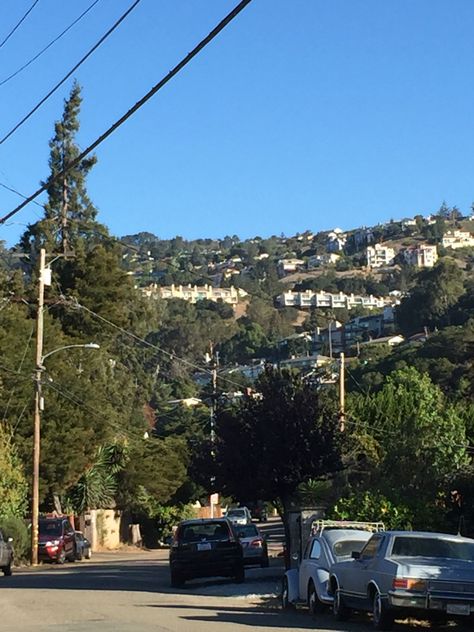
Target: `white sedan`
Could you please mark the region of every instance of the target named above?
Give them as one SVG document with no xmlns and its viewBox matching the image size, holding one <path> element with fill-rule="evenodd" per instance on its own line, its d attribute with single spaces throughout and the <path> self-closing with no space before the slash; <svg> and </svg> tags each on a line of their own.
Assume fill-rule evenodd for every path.
<svg viewBox="0 0 474 632">
<path fill-rule="evenodd" d="M 283 609 L 291 609 L 298 603 L 307 604 L 312 615 L 317 614 L 333 603 L 333 597 L 328 592 L 329 568 L 336 562 L 351 559 L 352 552 L 361 551 L 376 529 L 367 523 L 352 523 L 321 521 L 313 534 L 308 540 L 303 555 L 298 567 L 288 570 L 284 576 L 281 596 Z"/>
</svg>

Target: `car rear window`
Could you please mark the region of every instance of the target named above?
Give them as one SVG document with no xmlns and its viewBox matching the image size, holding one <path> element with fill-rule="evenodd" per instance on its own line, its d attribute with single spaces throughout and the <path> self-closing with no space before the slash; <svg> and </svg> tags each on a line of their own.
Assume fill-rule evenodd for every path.
<svg viewBox="0 0 474 632">
<path fill-rule="evenodd" d="M 210 522 L 191 525 L 183 525 L 180 529 L 178 539 L 180 542 L 187 543 L 203 541 L 212 541 L 228 539 L 230 534 L 228 526 L 223 522 Z"/>
<path fill-rule="evenodd" d="M 474 543 L 461 542 L 439 538 L 429 537 L 410 537 L 400 536 L 395 538 L 392 549 L 392 556 L 399 557 L 419 557 L 442 558 L 460 559 L 474 561 Z"/>
<path fill-rule="evenodd" d="M 236 529 L 238 529 L 238 535 L 240 538 L 244 538 L 256 536 L 258 535 L 258 531 L 256 527 L 253 525 L 247 525 L 243 526 L 240 526 Z"/>
<path fill-rule="evenodd" d="M 245 511 L 243 510 L 229 510 L 226 515 L 229 516 L 234 516 L 238 517 L 245 516 Z"/>
<path fill-rule="evenodd" d="M 61 521 L 39 521 L 39 532 L 41 535 L 45 535 L 58 536 L 62 535 L 62 525 Z"/>
<path fill-rule="evenodd" d="M 366 543 L 366 540 L 358 541 L 360 540 L 342 540 L 335 543 L 333 547 L 334 554 L 336 558 L 343 557 L 350 557 L 353 551 L 360 552 Z"/>
</svg>

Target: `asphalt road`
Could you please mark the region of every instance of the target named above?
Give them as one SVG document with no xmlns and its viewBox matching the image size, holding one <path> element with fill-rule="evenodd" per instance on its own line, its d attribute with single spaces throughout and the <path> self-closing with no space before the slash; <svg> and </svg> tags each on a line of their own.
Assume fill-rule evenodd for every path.
<svg viewBox="0 0 474 632">
<path fill-rule="evenodd" d="M 263 632 L 277 629 L 292 632 L 304 630 L 318 630 L 322 632 L 365 632 L 371 629 L 369 617 L 361 616 L 346 624 L 337 624 L 329 614 L 314 619 L 302 608 L 295 612 L 284 613 L 279 610 L 276 595 L 279 590 L 282 568 L 280 559 L 273 559 L 269 569 L 252 568 L 247 570 L 245 584 L 235 584 L 226 580 L 194 580 L 181 589 L 170 588 L 166 551 L 142 552 L 138 551 L 98 554 L 91 560 L 63 566 L 47 565 L 32 569 L 19 569 L 10 577 L 0 576 L 0 631 L 5 632 L 60 632 L 171 632 L 201 632 L 244 631 L 250 628 Z M 409 632 L 426 629 L 426 624 L 400 623 L 394 628 L 398 632 Z"/>
</svg>

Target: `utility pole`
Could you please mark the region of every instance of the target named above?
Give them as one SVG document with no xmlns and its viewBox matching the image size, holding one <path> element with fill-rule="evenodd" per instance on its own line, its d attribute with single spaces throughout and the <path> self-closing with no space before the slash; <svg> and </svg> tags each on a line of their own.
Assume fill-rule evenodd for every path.
<svg viewBox="0 0 474 632">
<path fill-rule="evenodd" d="M 218 352 L 214 353 L 214 347 L 212 341 L 210 344 L 210 353 L 212 364 L 212 389 L 210 413 L 211 457 L 214 458 L 215 429 L 215 414 L 217 391 L 217 369 L 219 358 Z M 213 493 L 210 496 L 210 518 L 214 517 Z M 213 481 L 212 476 L 211 478 L 211 484 Z"/>
<path fill-rule="evenodd" d="M 329 349 L 329 356 L 332 361 L 333 358 L 332 339 L 332 320 L 330 320 L 328 326 Z"/>
<path fill-rule="evenodd" d="M 340 353 L 340 358 L 339 384 L 339 401 L 340 405 L 339 418 L 339 428 L 342 433 L 345 429 L 345 358 L 344 353 Z"/>
<path fill-rule="evenodd" d="M 32 565 L 38 565 L 38 531 L 39 509 L 39 474 L 40 452 L 40 433 L 42 401 L 41 390 L 41 381 L 42 369 L 41 362 L 43 354 L 43 317 L 44 303 L 45 269 L 46 253 L 44 248 L 40 249 L 39 272 L 38 295 L 38 301 L 36 323 L 36 344 L 35 367 L 35 395 L 34 418 L 33 451 L 32 496 L 31 551 L 31 561 Z"/>
</svg>

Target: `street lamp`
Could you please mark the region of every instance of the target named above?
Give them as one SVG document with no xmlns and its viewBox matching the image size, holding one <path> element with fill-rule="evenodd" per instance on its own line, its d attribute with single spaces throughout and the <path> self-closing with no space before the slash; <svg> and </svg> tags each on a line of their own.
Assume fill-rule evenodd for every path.
<svg viewBox="0 0 474 632">
<path fill-rule="evenodd" d="M 38 559 L 39 503 L 39 475 L 40 453 L 40 435 L 42 403 L 41 386 L 41 373 L 45 371 L 44 362 L 46 358 L 58 352 L 72 348 L 95 349 L 100 349 L 99 345 L 95 343 L 76 344 L 66 345 L 53 350 L 42 356 L 42 330 L 41 332 L 41 341 L 37 348 L 37 358 L 35 376 L 35 397 L 34 420 L 33 468 L 32 495 L 32 516 L 31 539 L 31 561 L 32 565 L 38 565 Z"/>
</svg>

